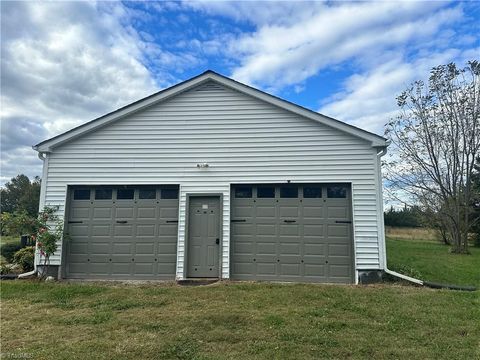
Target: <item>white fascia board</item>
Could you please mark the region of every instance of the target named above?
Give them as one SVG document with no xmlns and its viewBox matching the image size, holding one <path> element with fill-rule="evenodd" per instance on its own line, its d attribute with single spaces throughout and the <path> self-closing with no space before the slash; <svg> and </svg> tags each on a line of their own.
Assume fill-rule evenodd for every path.
<svg viewBox="0 0 480 360">
<path fill-rule="evenodd" d="M 343 122 L 312 111 L 241 83 L 211 71 L 208 71 L 200 75 L 191 79 L 171 87 L 98 118 L 57 136 L 33 146 L 33 149 L 39 152 L 51 152 L 53 148 L 110 123 L 152 105 L 170 98 L 199 85 L 208 81 L 214 81 L 232 89 L 251 96 L 301 116 L 318 122 L 370 142 L 373 147 L 388 147 L 387 140 L 380 136 L 358 128 Z"/>
</svg>

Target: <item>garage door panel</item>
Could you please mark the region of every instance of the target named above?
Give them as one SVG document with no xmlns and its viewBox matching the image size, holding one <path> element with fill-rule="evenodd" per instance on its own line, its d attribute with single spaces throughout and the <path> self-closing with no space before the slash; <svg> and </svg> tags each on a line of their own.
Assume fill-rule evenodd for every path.
<svg viewBox="0 0 480 360">
<path fill-rule="evenodd" d="M 123 225 L 118 225 L 114 227 L 114 236 L 117 237 L 127 237 L 132 238 L 133 234 L 133 227 L 132 225 L 122 224 Z"/>
<path fill-rule="evenodd" d="M 159 215 L 161 219 L 177 219 L 178 217 L 178 207 L 174 207 L 168 206 L 170 207 L 164 207 L 162 206 L 159 211 Z"/>
<path fill-rule="evenodd" d="M 138 207 L 137 218 L 139 220 L 152 220 L 156 219 L 156 207 L 148 207 L 141 205 Z"/>
<path fill-rule="evenodd" d="M 110 248 L 111 250 L 110 242 L 108 241 L 106 242 L 100 242 L 92 243 L 90 246 L 90 253 L 93 254 L 110 254 Z"/>
<path fill-rule="evenodd" d="M 300 264 L 290 264 L 286 263 L 288 264 L 280 264 L 279 267 L 279 272 L 281 276 L 293 276 L 300 277 L 301 275 L 301 271 Z"/>
<path fill-rule="evenodd" d="M 72 238 L 75 237 L 79 238 L 88 236 L 89 232 L 89 226 L 86 224 L 70 224 L 69 229 L 69 233 Z"/>
<path fill-rule="evenodd" d="M 346 278 L 350 276 L 350 272 L 349 265 L 347 264 L 343 265 L 329 265 L 329 273 L 331 277 L 337 277 Z"/>
<path fill-rule="evenodd" d="M 112 263 L 110 272 L 111 270 L 112 277 L 124 277 L 126 274 L 128 278 L 130 274 L 131 272 L 131 266 L 132 266 L 131 262 L 126 261 L 120 262 L 122 261 L 117 261 L 114 263 Z"/>
<path fill-rule="evenodd" d="M 260 224 L 256 226 L 256 234 L 259 235 L 269 235 L 273 233 L 274 235 L 276 228 L 275 224 Z M 249 228 L 245 226 L 245 228 L 244 228 L 246 233 L 251 233 L 251 228 Z"/>
<path fill-rule="evenodd" d="M 318 225 L 306 224 L 308 225 L 303 225 L 303 232 L 304 236 L 309 236 L 322 237 L 322 236 L 324 232 L 324 225 Z"/>
<path fill-rule="evenodd" d="M 260 255 L 272 255 L 276 254 L 276 249 L 277 247 L 276 242 L 269 242 L 271 243 L 265 242 L 257 242 L 256 245 L 256 253 Z M 252 246 L 255 246 L 255 243 L 250 243 L 250 249 L 245 249 L 245 251 L 252 251 Z"/>
<path fill-rule="evenodd" d="M 135 253 L 138 254 L 154 254 L 155 250 L 155 244 L 154 242 L 138 243 L 138 241 L 135 245 Z"/>
<path fill-rule="evenodd" d="M 332 238 L 333 237 L 348 237 L 349 235 L 349 229 L 350 225 L 346 224 L 334 224 L 336 225 L 329 224 L 327 227 L 327 233 L 328 237 Z"/>
<path fill-rule="evenodd" d="M 236 198 L 235 185 L 232 190 L 232 223 L 231 227 L 232 255 L 232 278 L 247 280 L 267 280 L 352 283 L 353 279 L 353 247 L 351 223 L 335 223 L 339 220 L 351 221 L 351 208 L 350 191 L 342 191 L 347 187 L 343 184 L 311 185 L 307 192 L 302 191 L 302 184 L 291 184 L 287 185 L 267 185 L 271 188 L 275 187 L 275 197 L 257 199 L 258 187 L 254 185 L 248 185 L 253 189 L 251 199 Z M 331 265 L 335 267 L 330 274 Z M 326 188 L 332 188 L 329 193 Z M 268 196 L 274 196 L 271 191 Z"/>
<path fill-rule="evenodd" d="M 282 255 L 285 254 L 289 254 L 291 255 L 296 254 L 300 255 L 302 251 L 303 246 L 301 246 L 300 241 L 299 239 L 298 243 L 288 243 L 284 242 L 280 243 L 280 247 L 279 250 Z"/>
<path fill-rule="evenodd" d="M 323 277 L 326 275 L 325 272 L 325 265 L 323 264 L 305 264 L 304 267 L 304 274 L 307 276 L 316 276 Z"/>
<path fill-rule="evenodd" d="M 271 205 L 270 206 L 262 205 L 257 204 L 256 209 L 256 221 L 260 220 L 275 219 L 276 215 L 276 207 Z M 248 211 L 245 216 L 251 216 L 251 209 L 249 206 Z M 240 216 L 244 216 L 241 214 L 237 215 Z"/>
<path fill-rule="evenodd" d="M 317 255 L 323 255 L 327 254 L 327 244 L 321 243 L 304 243 L 304 248 L 303 246 L 305 256 L 310 255 L 316 256 Z"/>
<path fill-rule="evenodd" d="M 112 208 L 111 209 L 112 205 L 110 202 L 107 206 L 109 207 L 102 207 L 94 208 L 93 211 L 93 219 L 97 221 L 100 220 L 110 220 L 112 217 L 113 213 Z"/>
<path fill-rule="evenodd" d="M 323 220 L 324 215 L 323 206 L 314 206 L 303 204 L 303 218 L 306 219 L 319 219 Z"/>
<path fill-rule="evenodd" d="M 150 237 L 155 235 L 155 224 L 149 225 L 143 225 L 137 224 L 136 229 L 136 237 L 142 237 L 146 236 Z"/>
<path fill-rule="evenodd" d="M 102 225 L 92 224 L 91 229 L 90 231 L 93 237 L 92 241 L 93 239 L 94 241 L 96 237 L 103 237 L 107 236 L 107 238 L 110 234 L 111 225 Z"/>
<path fill-rule="evenodd" d="M 280 236 L 296 235 L 297 237 L 299 234 L 299 225 L 293 224 L 286 225 L 280 224 L 279 228 L 280 232 Z"/>
<path fill-rule="evenodd" d="M 234 252 L 237 254 L 250 254 L 252 253 L 252 249 L 255 244 L 253 242 L 249 241 L 243 242 L 245 241 L 239 241 L 234 243 Z M 258 250 L 258 246 L 261 246 L 258 243 L 257 248 Z"/>
<path fill-rule="evenodd" d="M 272 262 L 259 262 L 257 261 L 256 265 L 256 270 L 257 276 L 262 276 L 268 275 L 272 276 L 276 275 L 277 271 L 276 266 L 277 268 L 277 264 Z"/>
<path fill-rule="evenodd" d="M 280 218 L 298 218 L 299 216 L 299 212 L 300 210 L 298 206 L 294 205 L 282 205 L 280 204 L 278 208 Z"/>
<path fill-rule="evenodd" d="M 74 220 L 86 220 L 90 218 L 90 203 L 84 207 L 77 207 L 71 210 L 71 219 Z"/>
<path fill-rule="evenodd" d="M 134 217 L 134 208 L 130 206 L 123 205 L 116 205 L 118 206 L 115 211 L 115 217 L 118 219 L 130 219 Z"/>
</svg>

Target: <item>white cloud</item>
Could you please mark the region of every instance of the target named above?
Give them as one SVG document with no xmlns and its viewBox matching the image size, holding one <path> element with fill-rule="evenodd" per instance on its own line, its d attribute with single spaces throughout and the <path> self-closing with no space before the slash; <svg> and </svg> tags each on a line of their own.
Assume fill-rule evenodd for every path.
<svg viewBox="0 0 480 360">
<path fill-rule="evenodd" d="M 32 176 L 41 174 L 41 163 L 31 148 L 33 144 L 115 109 L 156 91 L 157 86 L 151 78 L 149 71 L 142 63 L 144 42 L 140 41 L 136 33 L 122 26 L 122 18 L 128 15 L 121 6 L 110 4 L 100 7 L 91 2 L 17 3 L 2 3 L 1 74 L 2 157 L 1 164 L 3 181 L 22 172 Z"/>
<path fill-rule="evenodd" d="M 449 49 L 441 52 L 428 54 L 428 57 L 422 57 L 410 62 L 398 57 L 362 73 L 352 75 L 345 80 L 343 91 L 332 95 L 318 111 L 322 113 L 348 122 L 354 125 L 367 130 L 382 134 L 384 125 L 392 118 L 398 114 L 398 107 L 395 98 L 415 80 L 426 80 L 432 67 L 451 62 L 455 62 L 461 66 L 465 65 L 467 61 L 472 59 L 480 53 L 480 48 L 463 51 L 456 49 Z"/>
<path fill-rule="evenodd" d="M 300 83 L 327 67 L 347 61 L 361 63 L 375 61 L 378 55 L 395 47 L 413 43 L 421 43 L 439 31 L 441 27 L 458 19 L 463 15 L 460 8 L 437 9 L 444 4 L 413 2 L 379 2 L 374 3 L 351 3 L 319 8 L 309 18 L 286 25 L 262 25 L 254 33 L 242 36 L 230 45 L 231 52 L 243 60 L 233 71 L 233 77 L 242 82 L 277 89 Z"/>
</svg>

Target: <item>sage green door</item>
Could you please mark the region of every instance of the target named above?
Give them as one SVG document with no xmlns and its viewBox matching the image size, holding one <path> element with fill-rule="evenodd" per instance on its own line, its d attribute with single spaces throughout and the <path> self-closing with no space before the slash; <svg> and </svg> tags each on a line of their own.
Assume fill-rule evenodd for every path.
<svg viewBox="0 0 480 360">
<path fill-rule="evenodd" d="M 219 277 L 220 222 L 220 197 L 216 196 L 201 196 L 203 197 L 191 196 L 189 200 L 188 229 L 187 252 L 187 277 L 191 278 L 200 277 L 202 278 Z"/>
<path fill-rule="evenodd" d="M 71 187 L 66 231 L 69 236 L 65 243 L 65 277 L 70 278 L 93 279 L 175 279 L 176 253 L 178 218 L 178 186 L 164 186 L 101 186 L 91 187 Z"/>
<path fill-rule="evenodd" d="M 231 226 L 231 275 L 233 279 L 244 280 L 264 280 L 339 283 L 354 283 L 354 265 L 352 229 L 351 190 L 349 184 L 272 184 L 270 185 L 238 185 L 232 187 Z"/>
</svg>

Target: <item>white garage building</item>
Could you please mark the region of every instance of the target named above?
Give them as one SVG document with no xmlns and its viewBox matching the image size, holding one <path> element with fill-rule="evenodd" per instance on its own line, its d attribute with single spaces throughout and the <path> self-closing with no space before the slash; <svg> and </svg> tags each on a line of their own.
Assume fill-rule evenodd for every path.
<svg viewBox="0 0 480 360">
<path fill-rule="evenodd" d="M 385 266 L 385 257 L 380 160 L 388 144 L 384 138 L 293 104 L 208 70 L 200 75 L 108 114 L 34 146 L 44 163 L 40 207 L 58 205 L 60 214 L 65 220 L 65 232 L 70 234 L 50 261 L 61 278 L 102 279 L 173 279 L 203 278 L 340 283 L 356 283 L 365 273 L 380 272 Z"/>
</svg>

